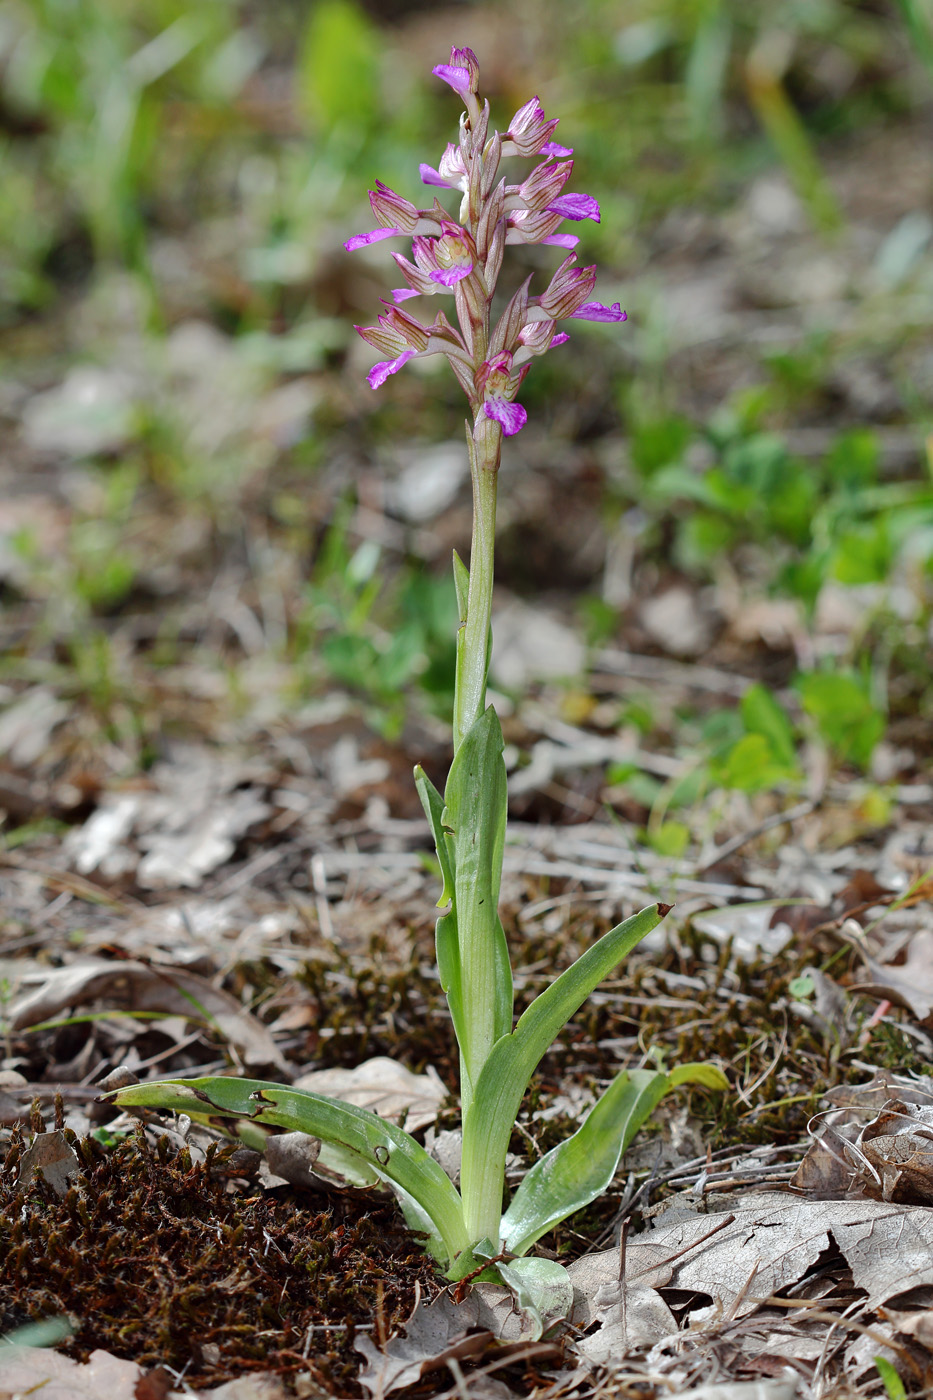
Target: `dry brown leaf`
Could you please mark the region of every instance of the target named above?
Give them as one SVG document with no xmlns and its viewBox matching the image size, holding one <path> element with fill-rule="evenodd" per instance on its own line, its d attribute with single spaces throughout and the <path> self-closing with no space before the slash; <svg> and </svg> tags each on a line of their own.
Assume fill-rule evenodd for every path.
<svg viewBox="0 0 933 1400">
<path fill-rule="evenodd" d="M 58 1196 L 64 1197 L 72 1183 L 80 1178 L 81 1170 L 78 1157 L 61 1130 L 51 1132 L 37 1133 L 31 1145 L 24 1154 L 19 1165 L 19 1182 L 24 1186 L 31 1185 L 35 1175 L 41 1176 L 53 1189 Z"/>
<path fill-rule="evenodd" d="M 757 1204 L 720 1217 L 705 1215 L 658 1229 L 628 1243 L 624 1284 L 627 1290 L 672 1288 L 709 1297 L 710 1305 L 691 1313 L 691 1324 L 715 1317 L 730 1319 L 749 1315 L 764 1299 L 799 1282 L 833 1240 L 851 1269 L 854 1285 L 866 1293 L 865 1309 L 876 1310 L 906 1291 L 933 1284 L 933 1210 L 866 1200 L 810 1201 L 762 1196 Z M 569 1270 L 575 1289 L 574 1323 L 584 1327 L 598 1321 L 602 1327 L 617 1328 L 619 1303 L 612 1286 L 618 1286 L 619 1256 L 615 1249 L 578 1260 Z M 667 1334 L 660 1318 L 655 1342 Z"/>
<path fill-rule="evenodd" d="M 429 1067 L 425 1074 L 416 1074 L 387 1057 L 375 1057 L 352 1069 L 335 1068 L 305 1073 L 294 1080 L 294 1087 L 329 1096 L 375 1112 L 381 1117 L 397 1123 L 405 1112 L 405 1128 L 412 1133 L 434 1122 L 439 1108 L 449 1093 L 434 1069 Z"/>
<path fill-rule="evenodd" d="M 39 987 L 14 999 L 10 1007 L 10 1025 L 22 1030 L 99 1000 L 121 1009 L 179 1015 L 211 1024 L 237 1049 L 247 1066 L 286 1066 L 267 1029 L 231 995 L 196 974 L 180 969 L 165 969 L 143 962 L 88 960 L 44 974 Z"/>
<path fill-rule="evenodd" d="M 522 1341 L 523 1319 L 513 1307 L 511 1295 L 504 1288 L 488 1284 L 480 1284 L 473 1287 L 461 1303 L 456 1303 L 446 1291 L 430 1303 L 419 1302 L 406 1325 L 406 1337 L 393 1337 L 381 1351 L 369 1335 L 360 1335 L 353 1344 L 367 1362 L 358 1379 L 375 1400 L 379 1400 L 394 1391 L 415 1384 L 425 1374 L 446 1365 L 448 1360 L 478 1359 L 495 1344 L 498 1356 L 507 1356 L 510 1344 L 527 1350 L 527 1342 Z M 559 1355 L 559 1349 L 545 1343 L 536 1345 L 536 1355 L 542 1357 Z"/>
<path fill-rule="evenodd" d="M 876 962 L 862 951 L 862 959 L 871 976 L 867 979 L 851 985 L 850 989 L 893 1001 L 908 1008 L 919 1022 L 928 1022 L 933 1016 L 933 930 L 921 930 L 914 934 L 908 947 L 906 961 L 895 967 L 886 966 Z"/>
</svg>

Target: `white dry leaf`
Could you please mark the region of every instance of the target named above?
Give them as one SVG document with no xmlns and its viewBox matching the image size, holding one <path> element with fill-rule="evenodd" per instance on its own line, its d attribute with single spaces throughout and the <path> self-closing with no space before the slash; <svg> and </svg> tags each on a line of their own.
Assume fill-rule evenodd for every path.
<svg viewBox="0 0 933 1400">
<path fill-rule="evenodd" d="M 118 1358 L 101 1350 L 92 1351 L 87 1362 L 82 1364 L 49 1348 L 13 1345 L 0 1346 L 0 1400 L 17 1400 L 26 1395 L 39 1397 L 43 1400 L 100 1400 L 103 1395 L 109 1400 L 134 1400 L 142 1371 L 136 1363 Z"/>
<path fill-rule="evenodd" d="M 396 478 L 385 485 L 386 503 L 394 514 L 412 524 L 425 524 L 433 520 L 454 503 L 462 486 L 469 478 L 469 463 L 462 441 L 447 441 L 426 447 L 406 449 L 402 468 Z"/>
<path fill-rule="evenodd" d="M 219 1386 L 205 1391 L 171 1391 L 165 1400 L 288 1400 L 288 1393 L 279 1379 L 271 1374 L 238 1377 Z"/>
<path fill-rule="evenodd" d="M 87 959 L 69 967 L 29 976 L 23 983 L 39 980 L 41 985 L 14 998 L 8 1009 L 10 1025 L 16 1030 L 33 1026 L 93 1002 L 103 1002 L 123 1010 L 181 1015 L 212 1027 L 236 1048 L 246 1065 L 285 1068 L 285 1063 L 267 1028 L 246 1010 L 235 997 L 200 976 L 182 969 L 157 967 L 142 962 Z"/>
<path fill-rule="evenodd" d="M 631 1353 L 635 1348 L 652 1346 L 662 1338 L 678 1333 L 677 1323 L 667 1304 L 653 1288 L 633 1286 L 624 1290 L 618 1285 L 604 1285 L 597 1292 L 597 1303 L 602 1323 L 597 1331 L 576 1343 L 575 1350 L 581 1357 L 594 1364 L 607 1366 Z"/>
<path fill-rule="evenodd" d="M 405 1112 L 405 1127 L 411 1133 L 434 1123 L 440 1106 L 449 1092 L 432 1066 L 423 1074 L 416 1074 L 387 1057 L 375 1057 L 352 1069 L 335 1068 L 310 1072 L 295 1078 L 293 1087 L 328 1096 L 372 1111 L 381 1117 L 397 1123 Z"/>
<path fill-rule="evenodd" d="M 798 1282 L 834 1240 L 850 1268 L 855 1286 L 866 1293 L 865 1310 L 876 1310 L 906 1291 L 933 1285 L 933 1208 L 902 1206 L 868 1200 L 818 1201 L 793 1198 L 776 1201 L 764 1194 L 756 1204 L 727 1215 L 704 1215 L 652 1231 L 628 1243 L 624 1285 L 629 1296 L 641 1289 L 676 1289 L 709 1297 L 709 1304 L 690 1314 L 691 1326 L 717 1317 L 738 1318 L 749 1315 L 768 1297 Z M 582 1258 L 568 1268 L 575 1288 L 574 1322 L 583 1328 L 596 1322 L 617 1329 L 619 1256 L 615 1249 Z M 657 1335 L 645 1341 L 659 1341 L 666 1335 L 664 1318 L 658 1320 Z M 599 1331 L 586 1343 L 599 1347 Z"/>
<path fill-rule="evenodd" d="M 0 1400 L 22 1400 L 26 1396 L 34 1396 L 43 1400 L 102 1400 L 135 1400 L 139 1383 L 145 1374 L 137 1363 L 119 1358 L 99 1349 L 92 1352 L 87 1362 L 82 1364 L 48 1347 L 14 1345 L 0 1345 Z M 206 1391 L 170 1391 L 165 1400 L 215 1400 L 287 1400 L 286 1392 L 281 1382 L 273 1374 L 241 1377 Z"/>
<path fill-rule="evenodd" d="M 187 887 L 194 888 L 201 884 L 205 876 L 233 857 L 238 840 L 271 814 L 271 808 L 255 788 L 228 793 L 217 798 L 213 804 L 190 815 L 179 831 L 163 831 L 139 838 L 146 851 L 137 868 L 136 879 L 141 888 L 150 889 Z"/>
<path fill-rule="evenodd" d="M 708 609 L 704 608 L 695 592 L 682 586 L 676 586 L 644 601 L 639 610 L 639 621 L 651 640 L 669 654 L 677 656 L 699 656 L 709 648 L 715 629 L 715 619 Z"/>
<path fill-rule="evenodd" d="M 272 813 L 262 777 L 245 763 L 224 760 L 201 746 L 174 745 L 168 758 L 154 767 L 146 789 L 106 795 L 85 825 L 69 833 L 64 846 L 70 861 L 82 875 L 97 871 L 112 880 L 134 872 L 138 884 L 146 889 L 198 887 L 206 876 L 232 857 L 238 842 Z"/>
<path fill-rule="evenodd" d="M 13 767 L 28 768 L 37 762 L 48 748 L 52 731 L 68 717 L 71 709 L 67 703 L 59 699 L 46 687 L 38 687 L 30 690 L 16 700 L 0 714 L 0 755 L 6 756 Z"/>
</svg>

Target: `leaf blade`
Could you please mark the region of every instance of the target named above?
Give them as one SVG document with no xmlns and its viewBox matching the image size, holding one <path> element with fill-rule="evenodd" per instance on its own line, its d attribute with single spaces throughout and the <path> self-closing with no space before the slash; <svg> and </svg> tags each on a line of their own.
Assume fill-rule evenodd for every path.
<svg viewBox="0 0 933 1400">
<path fill-rule="evenodd" d="M 364 1109 L 305 1090 L 290 1089 L 270 1082 L 222 1077 L 157 1081 L 130 1086 L 105 1096 L 121 1107 L 154 1107 L 204 1116 L 245 1117 L 254 1122 L 304 1132 L 334 1144 L 369 1164 L 382 1178 L 408 1192 L 433 1223 L 451 1259 L 468 1245 L 459 1194 L 438 1163 L 404 1130 Z"/>
</svg>

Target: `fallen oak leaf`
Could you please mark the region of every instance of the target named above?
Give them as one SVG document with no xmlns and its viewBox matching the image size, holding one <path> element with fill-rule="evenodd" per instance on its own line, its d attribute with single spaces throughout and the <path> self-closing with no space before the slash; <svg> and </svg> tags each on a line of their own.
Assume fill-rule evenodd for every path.
<svg viewBox="0 0 933 1400">
<path fill-rule="evenodd" d="M 425 1074 L 417 1074 L 386 1056 L 377 1056 L 350 1070 L 338 1067 L 306 1073 L 295 1079 L 293 1087 L 324 1095 L 373 1111 L 383 1118 L 399 1124 L 404 1114 L 404 1126 L 410 1133 L 434 1123 L 441 1104 L 448 1096 L 448 1091 L 435 1070 L 429 1066 Z"/>
<path fill-rule="evenodd" d="M 363 1334 L 354 1341 L 354 1348 L 365 1357 L 366 1364 L 358 1379 L 374 1400 L 381 1400 L 392 1392 L 415 1384 L 429 1372 L 445 1367 L 449 1361 L 477 1360 L 494 1348 L 501 1359 L 511 1354 L 527 1356 L 532 1352 L 536 1360 L 552 1360 L 560 1356 L 562 1348 L 550 1342 L 529 1343 L 525 1336 L 523 1320 L 514 1310 L 511 1295 L 497 1285 L 479 1284 L 458 1304 L 445 1290 L 430 1304 L 420 1298 L 405 1327 L 406 1337 L 393 1336 L 380 1351 L 370 1336 Z"/>
</svg>

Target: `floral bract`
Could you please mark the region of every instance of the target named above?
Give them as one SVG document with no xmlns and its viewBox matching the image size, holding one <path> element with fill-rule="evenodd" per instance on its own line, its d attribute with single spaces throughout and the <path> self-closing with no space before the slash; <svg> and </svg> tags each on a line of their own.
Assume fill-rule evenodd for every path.
<svg viewBox="0 0 933 1400">
<path fill-rule="evenodd" d="M 438 65 L 432 71 L 455 91 L 468 109 L 461 117 L 459 143 L 449 143 L 436 168 L 422 163 L 420 173 L 424 185 L 459 191 L 462 199 L 457 220 L 435 200 L 431 209 L 420 209 L 378 181 L 369 199 L 379 227 L 349 239 L 344 246 L 351 252 L 393 236 L 412 239 L 412 260 L 397 252 L 392 254 L 407 285 L 392 291 L 393 303 L 374 326 L 355 328 L 367 342 L 388 356 L 369 372 L 368 383 L 376 389 L 411 359 L 437 353 L 446 355 L 470 402 L 476 426 L 491 419 L 509 437 L 526 425 L 527 413 L 514 401 L 531 359 L 569 339 L 554 326 L 561 318 L 617 322 L 627 319 L 618 302 L 609 307 L 589 299 L 595 287 L 595 267 L 579 268 L 573 253 L 561 264 L 542 296 L 530 297 L 527 281 L 509 302 L 495 327 L 491 327 L 491 306 L 506 244 L 539 243 L 572 250 L 579 241 L 577 235 L 558 231 L 563 221 L 600 220 L 599 204 L 591 195 L 562 192 L 573 171 L 572 150 L 552 140 L 558 119 L 547 119 L 536 96 L 516 111 L 506 132 L 489 131 L 489 104 L 478 100 L 479 64 L 471 49 L 453 47 L 449 63 Z M 413 297 L 452 294 L 459 331 L 441 312 L 430 327 L 396 308 Z M 541 156 L 541 160 L 520 184 L 508 184 L 498 173 L 502 158 Z"/>
</svg>

